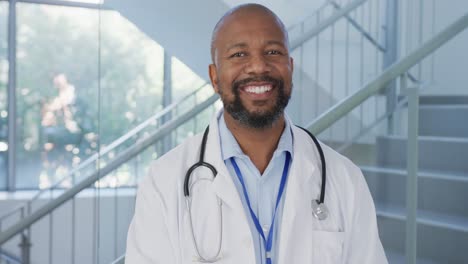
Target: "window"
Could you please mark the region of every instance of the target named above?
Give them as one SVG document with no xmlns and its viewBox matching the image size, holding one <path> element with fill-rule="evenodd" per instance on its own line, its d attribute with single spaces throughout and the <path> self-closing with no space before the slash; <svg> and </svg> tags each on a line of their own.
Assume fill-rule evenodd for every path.
<svg viewBox="0 0 468 264">
<path fill-rule="evenodd" d="M 17 3 L 17 99 L 17 135 L 16 188 L 22 189 L 27 188 L 47 187 L 66 175 L 70 168 L 97 150 L 96 120 L 94 115 L 98 99 L 98 10 L 44 5 Z"/>
<path fill-rule="evenodd" d="M 99 102 L 101 106 L 99 132 L 102 147 L 106 146 L 158 112 L 162 109 L 162 98 L 164 82 L 164 49 L 152 39 L 147 36 L 124 17 L 115 11 L 103 11 L 101 18 L 101 91 Z M 143 175 L 148 164 L 154 157 L 151 148 L 121 166 L 99 182 L 99 187 L 111 187 L 136 184 L 136 178 Z M 101 160 L 101 164 L 105 163 L 110 157 L 120 154 L 125 149 L 132 145 L 143 135 L 149 131 L 148 130 L 127 141 L 120 147 L 111 152 Z"/>
<path fill-rule="evenodd" d="M 161 109 L 161 98 L 163 83 L 163 49 L 115 11 L 102 11 L 100 25 L 98 10 L 72 7 L 17 3 L 18 22 L 17 47 L 17 115 L 18 130 L 16 188 L 44 188 L 53 184 L 68 174 L 71 169 L 87 158 L 96 153 L 99 147 L 104 147 L 156 112 Z M 71 185 L 71 181 L 64 181 L 65 186 Z"/>
</svg>

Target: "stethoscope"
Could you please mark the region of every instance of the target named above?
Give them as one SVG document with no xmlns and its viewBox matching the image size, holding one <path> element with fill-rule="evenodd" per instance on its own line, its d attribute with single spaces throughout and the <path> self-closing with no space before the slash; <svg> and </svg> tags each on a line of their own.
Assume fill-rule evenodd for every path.
<svg viewBox="0 0 468 264">
<path fill-rule="evenodd" d="M 189 184 L 191 176 L 195 169 L 202 167 L 208 168 L 212 172 L 213 176 L 209 181 L 213 181 L 217 174 L 216 168 L 211 164 L 204 161 L 204 157 L 206 148 L 206 144 L 209 131 L 209 127 L 207 127 L 204 132 L 201 144 L 201 148 L 200 152 L 199 161 L 194 164 L 187 170 L 184 181 L 184 195 L 186 199 L 186 205 L 188 210 L 190 227 L 192 240 L 198 257 L 197 261 L 204 263 L 214 263 L 220 259 L 220 255 L 222 240 L 222 201 L 217 197 L 219 215 L 220 221 L 219 230 L 220 236 L 217 250 L 215 255 L 210 257 L 205 257 L 201 255 L 195 238 L 191 210 L 191 201 Z M 299 127 L 309 135 L 313 141 L 319 153 L 321 164 L 321 189 L 319 199 L 312 200 L 311 207 L 313 216 L 319 220 L 325 220 L 328 216 L 328 209 L 324 203 L 326 182 L 326 164 L 323 151 L 318 141 L 314 135 L 307 130 L 301 127 Z M 203 180 L 209 180 L 204 178 L 203 178 Z"/>
</svg>

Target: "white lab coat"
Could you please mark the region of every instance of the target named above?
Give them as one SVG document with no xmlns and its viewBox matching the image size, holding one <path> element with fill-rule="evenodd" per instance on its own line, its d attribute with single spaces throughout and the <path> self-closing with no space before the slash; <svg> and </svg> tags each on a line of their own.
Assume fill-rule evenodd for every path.
<svg viewBox="0 0 468 264">
<path fill-rule="evenodd" d="M 335 264 L 339 263 L 362 264 L 383 264 L 387 262 L 378 234 L 375 209 L 369 190 L 360 170 L 346 158 L 322 144 L 327 164 L 327 174 L 325 202 L 329 210 L 329 217 L 321 222 L 312 216 L 311 201 L 318 198 L 321 184 L 320 161 L 315 145 L 309 136 L 303 131 L 293 125 L 294 153 L 284 197 L 284 205 L 279 234 L 278 259 L 273 262 L 279 264 Z M 128 232 L 126 258 L 127 264 L 175 264 L 198 263 L 189 225 L 187 209 L 183 191 L 183 183 L 187 169 L 199 159 L 200 146 L 202 135 L 197 135 L 177 147 L 153 163 L 148 174 L 139 185 L 135 213 Z M 191 182 L 193 198 L 192 211 L 194 231 L 200 250 L 205 257 L 210 257 L 215 253 L 219 243 L 219 222 L 220 216 L 216 201 L 216 195 L 222 202 L 222 227 L 221 258 L 215 263 L 232 264 L 255 264 L 255 255 L 252 237 L 247 218 L 240 197 L 221 156 L 217 121 L 215 116 L 211 123 L 206 149 L 205 160 L 216 167 L 218 174 L 214 181 L 194 181 L 196 179 L 212 177 L 208 170 L 200 169 L 193 174 Z"/>
</svg>

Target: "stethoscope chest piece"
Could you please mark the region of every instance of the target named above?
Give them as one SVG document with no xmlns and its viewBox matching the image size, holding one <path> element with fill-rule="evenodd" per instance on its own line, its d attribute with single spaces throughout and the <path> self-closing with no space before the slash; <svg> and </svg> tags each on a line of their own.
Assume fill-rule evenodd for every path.
<svg viewBox="0 0 468 264">
<path fill-rule="evenodd" d="M 328 211 L 327 206 L 323 203 L 319 203 L 319 201 L 317 200 L 312 200 L 311 206 L 312 208 L 312 213 L 315 218 L 319 220 L 325 220 L 328 216 Z"/>
</svg>

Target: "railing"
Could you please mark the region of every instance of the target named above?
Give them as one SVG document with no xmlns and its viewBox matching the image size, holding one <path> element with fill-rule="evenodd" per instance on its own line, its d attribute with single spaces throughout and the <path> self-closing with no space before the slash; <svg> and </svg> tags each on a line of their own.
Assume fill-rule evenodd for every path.
<svg viewBox="0 0 468 264">
<path fill-rule="evenodd" d="M 335 0 L 326 1 L 332 9 L 337 10 L 337 14 L 321 20 L 321 12 L 315 15 L 315 34 L 311 37 L 303 33 L 308 26 L 308 20 L 294 27 L 290 35 L 302 35 L 291 43 L 293 47 L 298 49 L 294 52 L 296 67 L 300 72 L 294 76 L 295 87 L 289 112 L 295 122 L 303 125 L 308 124 L 327 109 L 331 107 L 358 90 L 366 83 L 379 75 L 387 68 L 398 60 L 398 51 L 403 50 L 407 56 L 412 49 L 401 46 L 399 40 L 404 35 L 408 35 L 408 19 L 401 19 L 400 14 L 410 3 L 404 2 L 380 0 L 356 1 L 346 5 Z M 398 102 L 396 95 L 395 83 L 390 83 L 391 89 L 386 89 L 383 94 L 375 96 L 359 106 L 356 110 L 338 125 L 331 127 L 322 135 L 322 139 L 329 143 L 340 142 L 348 142 L 358 137 L 369 127 L 376 123 L 385 115 L 394 111 Z M 424 76 L 411 69 L 407 75 L 409 80 L 415 85 L 429 87 L 434 79 L 434 70 Z M 430 26 L 430 29 L 425 29 L 425 38 L 433 37 L 435 16 L 425 16 L 421 11 L 417 18 Z M 433 54 L 429 61 L 424 64 L 433 69 Z M 424 63 L 420 62 L 414 66 L 420 69 Z M 435 9 L 435 1 L 431 0 L 429 4 Z M 388 123 L 393 123 L 391 115 Z M 421 34 L 414 30 L 413 34 Z M 423 38 L 418 39 L 420 45 Z M 389 131 L 393 129 L 390 125 Z"/>
<path fill-rule="evenodd" d="M 52 199 L 68 188 L 71 190 L 79 185 L 64 184 L 68 182 L 76 183 L 80 182 L 83 177 L 91 174 L 95 175 L 101 173 L 98 168 L 102 166 L 103 161 L 108 162 L 114 160 L 116 153 L 137 142 L 152 130 L 162 126 L 162 119 L 169 114 L 177 118 L 179 114 L 187 111 L 187 106 L 192 105 L 197 105 L 200 100 L 203 100 L 213 93 L 211 86 L 204 84 L 190 93 L 165 108 L 125 134 L 100 150 L 100 152 L 93 155 L 71 170 L 71 172 L 48 189 L 43 189 L 39 191 L 28 201 L 21 205 L 16 207 L 2 215 L 0 218 L 0 232 L 9 227 L 8 224 L 16 222 L 22 219 L 26 216 L 37 215 L 38 211 L 34 210 L 47 198 Z M 53 237 L 53 218 L 50 216 L 49 223 L 50 228 L 49 233 L 49 237 Z M 26 239 L 31 236 L 31 230 L 27 228 L 24 234 Z M 207 108 L 216 100 L 216 96 L 211 96 Z M 29 249 L 22 248 L 22 259 Z M 73 198 L 72 203 L 72 212 L 75 213 L 75 202 Z M 29 242 L 25 241 L 20 245 L 28 247 Z M 194 119 L 191 123 L 196 123 L 198 119 Z M 177 135 L 174 135 L 173 139 L 178 140 Z M 195 108 L 194 114 L 198 113 Z M 175 141 L 170 143 L 175 145 Z M 74 221 L 73 226 L 77 225 Z"/>
<path fill-rule="evenodd" d="M 389 65 L 380 57 L 398 48 L 393 46 L 387 47 L 387 37 L 388 33 L 385 29 L 386 21 L 382 11 L 389 1 L 385 0 L 349 1 L 331 1 L 326 1 L 327 7 L 317 14 L 292 28 L 290 32 L 291 41 L 291 47 L 296 48 L 292 53 L 295 60 L 295 72 L 294 81 L 295 87 L 288 112 L 296 123 L 303 125 L 310 123 L 313 119 L 335 104 L 361 88 L 367 81 L 377 76 Z M 329 130 L 323 137 L 329 141 L 341 141 L 351 138 L 355 131 L 351 131 L 349 123 L 358 123 L 361 129 L 368 123 L 375 120 L 368 120 L 361 108 L 358 113 L 351 114 L 344 127 L 339 129 L 335 128 Z M 346 131 L 343 133 L 336 133 L 337 130 Z M 308 29 L 312 23 L 313 31 Z M 379 109 L 381 114 L 385 111 Z M 373 102 L 377 106 L 377 101 Z"/>
<path fill-rule="evenodd" d="M 468 13 L 451 25 L 394 65 L 390 66 L 381 76 L 365 85 L 362 89 L 350 96 L 321 115 L 307 127 L 310 131 L 318 135 L 337 122 L 373 96 L 377 95 L 393 81 L 400 80 L 400 92 L 406 96 L 408 103 L 407 140 L 407 169 L 406 198 L 406 228 L 405 232 L 406 236 L 406 263 L 410 263 L 415 264 L 417 259 L 417 221 L 416 216 L 417 208 L 418 186 L 417 182 L 418 166 L 418 134 L 419 112 L 419 93 L 420 87 L 408 87 L 408 76 L 410 69 L 431 54 L 441 46 L 468 27 Z M 396 109 L 393 109 L 390 115 L 394 114 Z"/>
<path fill-rule="evenodd" d="M 468 26 L 468 14 L 466 14 L 425 43 L 417 49 L 384 71 L 382 75 L 368 83 L 361 89 L 338 104 L 337 104 L 318 117 L 307 126 L 311 132 L 318 134 L 322 132 L 331 125 L 347 113 L 348 113 L 361 104 L 370 97 L 385 89 L 387 85 L 409 70 L 441 46 L 450 40 Z"/>
<path fill-rule="evenodd" d="M 5 261 L 6 264 L 23 264 L 20 259 L 13 255 L 4 251 L 0 250 L 0 263 L 4 263 L 1 261 Z"/>
<path fill-rule="evenodd" d="M 124 144 L 132 140 L 145 129 L 156 126 L 161 123 L 161 119 L 172 112 L 177 110 L 177 106 L 194 97 L 209 85 L 205 83 L 198 88 L 184 96 L 177 101 L 172 103 L 168 106 L 146 120 L 125 134 L 108 145 L 102 148 L 99 152 L 92 155 L 75 167 L 64 177 L 51 186 L 40 190 L 26 203 L 15 208 L 0 216 L 0 223 L 6 218 L 22 210 L 30 208 L 32 203 L 51 190 L 63 188 L 66 186 L 65 182 L 73 180 L 75 182 L 74 175 L 82 170 L 91 166 L 96 166 L 96 162 L 103 157 Z"/>
<path fill-rule="evenodd" d="M 86 188 L 91 186 L 97 181 L 98 181 L 120 166 L 136 156 L 155 143 L 186 122 L 190 120 L 199 113 L 211 106 L 218 99 L 218 95 L 213 95 L 188 111 L 180 115 L 176 118 L 162 125 L 159 129 L 145 137 L 140 139 L 138 142 L 128 148 L 120 154 L 116 155 L 108 164 L 87 176 L 84 180 L 76 184 L 68 190 L 54 199 L 44 206 L 23 218 L 22 220 L 0 234 L 0 245 L 28 228 L 34 223 L 60 206 L 71 199 L 77 194 Z"/>
<path fill-rule="evenodd" d="M 121 256 L 111 263 L 112 264 L 125 264 L 125 255 L 123 255 Z"/>
</svg>

